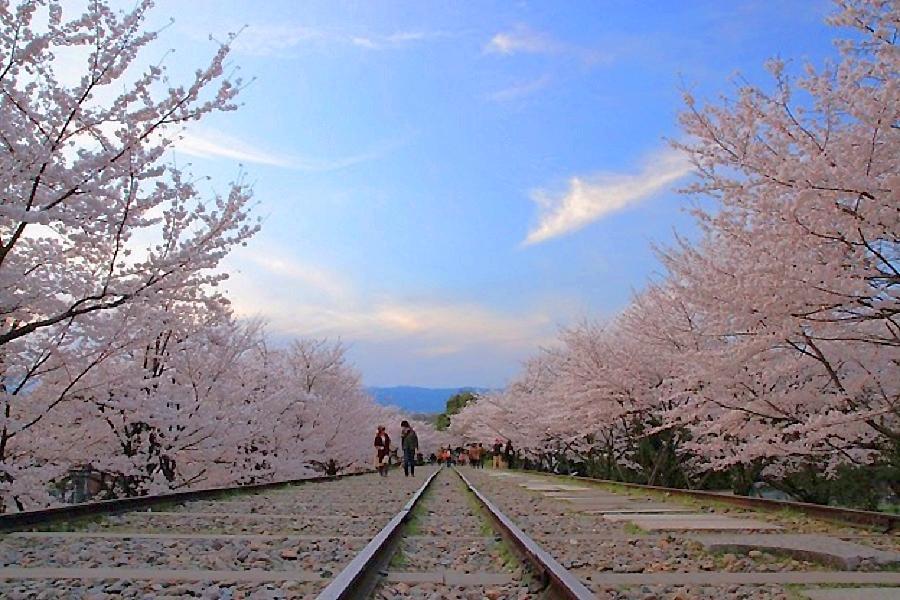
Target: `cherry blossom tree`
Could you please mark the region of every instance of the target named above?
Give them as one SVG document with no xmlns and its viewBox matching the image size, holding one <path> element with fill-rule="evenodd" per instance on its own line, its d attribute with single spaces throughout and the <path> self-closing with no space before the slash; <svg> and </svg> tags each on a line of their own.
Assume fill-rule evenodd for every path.
<svg viewBox="0 0 900 600">
<path fill-rule="evenodd" d="M 244 242 L 257 230 L 246 212 L 251 190 L 238 180 L 224 194 L 205 197 L 191 176 L 165 159 L 173 141 L 186 124 L 216 112 L 233 110 L 240 83 L 224 76 L 228 44 L 221 45 L 207 67 L 198 70 L 193 81 L 185 85 L 170 85 L 163 64 L 136 69 L 137 57 L 157 36 L 141 28 L 152 3 L 146 0 L 127 13 L 116 13 L 104 2 L 90 2 L 82 15 L 65 15 L 62 2 L 37 0 L 0 4 L 0 187 L 3 191 L 0 206 L 0 353 L 3 421 L 0 430 L 0 478 L 7 487 L 34 465 L 17 465 L 10 452 L 15 438 L 40 425 L 44 418 L 67 403 L 85 401 L 73 394 L 91 373 L 120 352 L 140 341 L 134 337 L 148 330 L 126 326 L 140 311 L 178 303 L 178 311 L 220 310 L 225 301 L 213 288 L 226 276 L 216 268 L 229 249 Z M 59 68 L 60 56 L 81 57 L 83 73 L 73 84 L 64 83 Z"/>
<path fill-rule="evenodd" d="M 735 98 L 704 106 L 688 93 L 682 123 L 685 134 L 675 146 L 688 154 L 698 174 L 687 192 L 713 200 L 712 208 L 694 210 L 703 237 L 696 243 L 680 241 L 659 253 L 668 275 L 647 287 L 616 319 L 604 324 L 586 323 L 561 332 L 558 346 L 529 362 L 522 376 L 503 392 L 462 412 L 454 423 L 464 435 L 513 428 L 524 445 L 538 452 L 547 448 L 585 460 L 596 454 L 651 481 L 679 476 L 687 486 L 717 471 L 730 470 L 738 492 L 760 477 L 808 500 L 829 501 L 818 482 L 846 467 L 895 468 L 885 480 L 895 486 L 900 466 L 900 270 L 900 101 L 898 36 L 900 6 L 885 0 L 841 0 L 830 23 L 850 30 L 849 39 L 838 42 L 839 60 L 822 68 L 809 66 L 796 78 L 785 61 L 771 61 L 772 89 L 743 84 Z M 679 462 L 679 471 L 660 472 Z"/>
<path fill-rule="evenodd" d="M 821 70 L 808 65 L 804 77 L 794 81 L 781 60 L 769 63 L 775 81 L 772 92 L 747 84 L 732 103 L 702 107 L 690 96 L 682 122 L 690 141 L 678 145 L 691 156 L 700 176 L 689 191 L 717 199 L 716 211 L 696 211 L 706 237 L 699 247 L 682 246 L 664 257 L 674 286 L 705 318 L 720 343 L 695 379 L 704 391 L 687 394 L 682 416 L 693 410 L 693 421 L 703 423 L 707 414 L 741 441 L 741 452 L 730 458 L 742 462 L 769 455 L 814 462 L 863 464 L 900 451 L 900 298 L 900 211 L 900 103 L 898 33 L 900 10 L 894 1 L 841 1 L 831 23 L 852 28 L 851 38 L 839 43 L 840 61 Z M 700 426 L 712 446 L 722 445 L 722 435 Z"/>
</svg>

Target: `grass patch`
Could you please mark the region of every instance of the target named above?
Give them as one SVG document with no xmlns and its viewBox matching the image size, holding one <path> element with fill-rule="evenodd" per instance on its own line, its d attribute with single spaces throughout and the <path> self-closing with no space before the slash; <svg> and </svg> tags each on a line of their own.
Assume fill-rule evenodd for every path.
<svg viewBox="0 0 900 600">
<path fill-rule="evenodd" d="M 513 572 L 520 566 L 521 562 L 508 543 L 502 537 L 499 541 L 495 542 L 495 550 L 502 563 L 503 568 L 509 572 Z"/>
<path fill-rule="evenodd" d="M 74 532 L 81 531 L 93 524 L 98 524 L 104 520 L 108 515 L 84 515 L 86 516 L 76 517 L 58 521 L 51 521 L 43 525 L 33 525 L 23 529 L 29 531 L 62 532 Z"/>
<path fill-rule="evenodd" d="M 410 536 L 420 535 L 422 530 L 422 523 L 425 511 L 421 498 L 420 501 L 416 503 L 410 512 L 404 526 L 404 534 Z"/>
<path fill-rule="evenodd" d="M 639 526 L 632 522 L 626 522 L 624 526 L 624 530 L 627 534 L 632 535 L 643 535 L 648 532 Z"/>
<path fill-rule="evenodd" d="M 408 559 L 402 548 L 399 548 L 393 555 L 389 563 L 389 567 L 394 568 L 402 568 L 408 565 Z"/>
</svg>

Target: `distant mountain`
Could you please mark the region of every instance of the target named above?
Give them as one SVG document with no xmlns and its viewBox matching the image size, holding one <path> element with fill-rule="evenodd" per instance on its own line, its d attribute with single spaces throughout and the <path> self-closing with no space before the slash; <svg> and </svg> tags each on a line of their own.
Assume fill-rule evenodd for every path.
<svg viewBox="0 0 900 600">
<path fill-rule="evenodd" d="M 486 388 L 465 387 L 453 388 L 431 388 L 408 386 L 397 386 L 393 387 L 368 387 L 367 390 L 380 404 L 397 406 L 409 412 L 433 414 L 443 412 L 446 406 L 446 401 L 455 394 L 462 391 L 472 391 L 477 392 L 490 391 Z"/>
</svg>

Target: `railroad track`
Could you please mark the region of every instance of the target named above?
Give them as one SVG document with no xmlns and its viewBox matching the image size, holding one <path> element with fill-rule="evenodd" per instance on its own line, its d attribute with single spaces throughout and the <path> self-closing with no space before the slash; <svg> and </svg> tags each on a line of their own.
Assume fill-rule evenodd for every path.
<svg viewBox="0 0 900 600">
<path fill-rule="evenodd" d="M 8 515 L 1 525 L 7 531 L 0 542 L 0 598 L 146 598 L 150 597 L 359 599 L 364 598 L 593 598 L 592 594 L 513 524 L 468 479 L 449 469 L 425 471 L 425 476 L 408 480 L 395 473 L 385 480 L 373 475 L 342 479 L 323 479 L 296 485 L 208 491 L 63 508 L 26 515 Z"/>
<path fill-rule="evenodd" d="M 556 561 L 600 598 L 612 599 L 749 600 L 900 600 L 900 535 L 829 522 L 794 511 L 753 510 L 723 503 L 721 496 L 697 498 L 660 494 L 658 490 L 601 486 L 589 481 L 527 472 L 469 470 L 465 474 Z"/>
<path fill-rule="evenodd" d="M 60 508 L 27 515 L 0 516 L 0 526 L 7 530 L 0 538 L 0 599 L 59 598 L 93 600 L 120 598 L 166 598 L 255 599 L 312 598 L 319 594 L 408 502 L 422 484 L 422 479 L 410 480 L 393 473 L 386 481 L 373 474 L 293 482 L 289 484 L 213 490 Z"/>
<path fill-rule="evenodd" d="M 792 511 L 816 518 L 849 525 L 875 528 L 886 534 L 900 529 L 900 514 L 895 514 L 792 501 L 733 495 L 718 492 L 667 487 L 623 482 L 578 476 L 570 476 L 573 480 L 607 485 L 709 502 L 721 503 L 755 510 L 778 511 Z"/>
<path fill-rule="evenodd" d="M 319 600 L 346 600 L 370 597 L 389 600 L 403 598 L 488 598 L 493 600 L 539 598 L 570 600 L 586 600 L 595 598 L 592 593 L 525 534 L 465 477 L 454 470 L 456 476 L 445 469 L 432 475 L 414 497 L 392 521 L 342 573 L 319 595 Z"/>
<path fill-rule="evenodd" d="M 373 474 L 281 486 L 212 491 L 42 512 L 38 515 L 0 516 L 0 526 L 8 530 L 0 539 L 0 598 L 205 598 L 258 600 L 297 598 L 458 599 L 584 599 L 847 600 L 900 598 L 900 580 L 900 537 L 842 527 L 779 513 L 750 513 L 717 507 L 715 512 L 677 504 L 665 497 L 613 492 L 572 479 L 505 471 L 426 469 L 413 479 L 394 472 L 385 480 Z M 852 591 L 853 586 L 881 586 Z"/>
</svg>

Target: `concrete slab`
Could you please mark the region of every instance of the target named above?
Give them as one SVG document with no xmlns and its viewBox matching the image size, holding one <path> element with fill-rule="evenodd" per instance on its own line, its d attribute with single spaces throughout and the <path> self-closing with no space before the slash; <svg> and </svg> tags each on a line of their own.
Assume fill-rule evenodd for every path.
<svg viewBox="0 0 900 600">
<path fill-rule="evenodd" d="M 900 553 L 886 551 L 824 535 L 812 534 L 744 534 L 742 535 L 709 535 L 689 536 L 701 543 L 709 551 L 741 553 L 757 550 L 787 555 L 797 559 L 814 561 L 849 570 L 857 569 L 863 561 L 885 566 L 900 564 Z"/>
<path fill-rule="evenodd" d="M 589 491 L 574 496 L 574 492 L 568 491 L 548 491 L 543 493 L 545 496 L 562 500 L 579 500 L 588 499 L 609 500 L 616 499 L 620 501 L 626 500 L 620 497 L 616 498 L 603 495 L 594 494 Z"/>
<path fill-rule="evenodd" d="M 867 588 L 847 588 L 820 590 L 803 590 L 799 592 L 811 600 L 897 600 L 900 596 L 900 588 L 890 588 L 871 587 Z"/>
<path fill-rule="evenodd" d="M 361 515 L 338 515 L 282 514 L 272 514 L 244 512 L 213 512 L 191 511 L 176 512 L 162 511 L 135 511 L 122 514 L 130 517 L 134 516 L 141 517 L 179 517 L 230 518 L 293 520 L 308 520 L 312 519 L 329 520 L 366 520 L 381 519 L 385 516 Z"/>
<path fill-rule="evenodd" d="M 405 572 L 389 571 L 385 580 L 394 583 L 403 583 L 410 584 L 431 583 L 456 586 L 469 586 L 502 585 L 513 581 L 512 575 L 503 573 L 483 572 L 466 573 L 446 570 L 438 570 L 423 572 Z"/>
<path fill-rule="evenodd" d="M 587 491 L 587 488 L 581 488 L 574 486 L 547 484 L 541 484 L 521 483 L 520 486 L 531 491 L 558 492 L 562 491 L 567 492 L 583 490 Z"/>
<path fill-rule="evenodd" d="M 446 571 L 444 583 L 447 585 L 460 586 L 504 585 L 511 582 L 515 579 L 510 574 L 500 573 L 479 572 L 475 573 L 467 573 Z"/>
<path fill-rule="evenodd" d="M 339 540 L 369 540 L 372 536 L 322 535 L 300 535 L 287 533 L 278 535 L 268 534 L 246 534 L 200 533 L 194 534 L 172 533 L 120 532 L 86 532 L 76 531 L 74 532 L 16 532 L 7 534 L 1 539 L 10 538 L 36 538 L 40 539 L 57 538 L 77 539 L 82 538 L 93 539 L 154 539 L 191 540 L 224 539 L 267 541 L 288 539 L 302 541 Z"/>
<path fill-rule="evenodd" d="M 580 511 L 589 514 L 612 515 L 624 515 L 661 514 L 678 514 L 685 515 L 694 512 L 690 509 L 682 509 L 663 506 L 657 507 L 650 506 L 646 507 L 642 507 L 622 509 L 588 509 Z"/>
<path fill-rule="evenodd" d="M 635 525 L 647 531 L 684 530 L 781 530 L 780 526 L 765 522 L 751 519 L 743 519 L 706 514 L 658 514 L 637 516 L 631 515 L 605 515 L 603 519 L 615 522 L 630 521 Z"/>
<path fill-rule="evenodd" d="M 673 573 L 644 573 L 622 574 L 607 572 L 593 572 L 577 569 L 579 576 L 598 586 L 665 585 L 709 585 L 713 586 L 742 585 L 792 584 L 801 585 L 827 585 L 836 584 L 859 585 L 885 585 L 900 586 L 900 572 L 821 571 L 799 572 L 709 572 Z"/>
<path fill-rule="evenodd" d="M 401 572 L 389 571 L 385 577 L 386 581 L 393 583 L 404 583 L 412 585 L 423 583 L 435 583 L 439 584 L 443 583 L 444 575 L 442 571 L 434 572 Z"/>
<path fill-rule="evenodd" d="M 604 504 L 615 505 L 622 505 L 651 503 L 656 502 L 652 499 L 646 498 L 608 497 L 604 496 L 588 495 L 572 496 L 568 491 L 565 496 L 546 493 L 544 495 L 561 501 L 570 502 L 575 504 L 584 503 Z"/>
<path fill-rule="evenodd" d="M 76 579 L 80 580 L 115 579 L 169 582 L 201 581 L 258 582 L 298 581 L 303 582 L 319 582 L 323 580 L 320 573 L 304 571 L 267 571 L 258 569 L 241 571 L 211 570 L 194 570 L 123 568 L 54 568 L 48 567 L 28 568 L 9 567 L 0 569 L 0 580 L 41 579 Z"/>
</svg>

